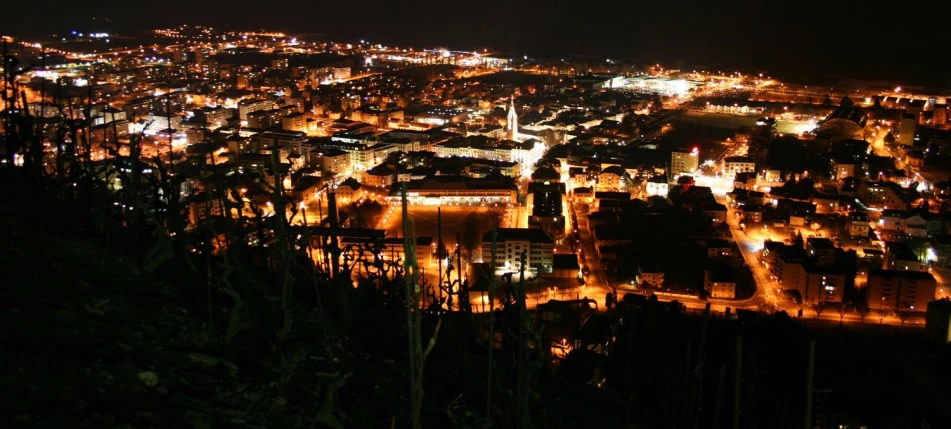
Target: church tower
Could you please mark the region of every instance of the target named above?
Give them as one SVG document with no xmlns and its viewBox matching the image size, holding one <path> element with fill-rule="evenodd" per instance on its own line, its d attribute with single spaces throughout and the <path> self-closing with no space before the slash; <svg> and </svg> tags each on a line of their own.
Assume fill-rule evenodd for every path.
<svg viewBox="0 0 951 429">
<path fill-rule="evenodd" d="M 517 141 L 518 133 L 518 122 L 517 114 L 515 109 L 514 100 L 512 96 L 509 111 L 507 117 L 507 121 L 506 125 L 507 129 L 507 134 L 506 138 L 509 140 Z"/>
</svg>

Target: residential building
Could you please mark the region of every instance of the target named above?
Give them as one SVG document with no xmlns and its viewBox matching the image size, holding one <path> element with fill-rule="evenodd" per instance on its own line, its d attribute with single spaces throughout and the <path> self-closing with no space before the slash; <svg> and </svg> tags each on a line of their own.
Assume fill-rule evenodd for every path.
<svg viewBox="0 0 951 429">
<path fill-rule="evenodd" d="M 401 121 L 404 117 L 404 111 L 401 109 L 382 110 L 373 106 L 365 106 L 350 112 L 350 119 L 357 121 L 367 123 L 379 127 L 386 127 L 391 120 Z"/>
<path fill-rule="evenodd" d="M 373 188 L 388 188 L 393 184 L 396 178 L 395 175 L 395 171 L 391 168 L 385 165 L 380 165 L 370 169 L 362 173 L 362 185 Z"/>
<path fill-rule="evenodd" d="M 858 196 L 859 200 L 868 207 L 879 209 L 895 209 L 904 210 L 908 208 L 908 203 L 905 197 L 905 189 L 896 183 L 892 182 L 861 181 L 859 185 Z"/>
<path fill-rule="evenodd" d="M 238 105 L 238 115 L 240 121 L 248 121 L 248 114 L 253 112 L 265 110 L 274 110 L 277 106 L 275 102 L 271 100 L 257 99 L 247 99 L 239 102 Z"/>
<path fill-rule="evenodd" d="M 674 151 L 671 154 L 670 174 L 675 175 L 686 175 L 693 174 L 699 169 L 699 148 L 695 147 L 690 152 Z"/>
<path fill-rule="evenodd" d="M 577 255 L 573 253 L 565 253 L 561 254 L 553 254 L 553 271 L 550 276 L 557 278 L 581 278 L 581 270 Z"/>
<path fill-rule="evenodd" d="M 309 115 L 305 114 L 306 113 L 295 112 L 281 118 L 281 125 L 284 130 L 304 132 L 308 132 L 308 123 Z"/>
<path fill-rule="evenodd" d="M 743 156 L 734 156 L 732 157 L 727 157 L 724 162 L 724 175 L 735 175 L 738 173 L 756 173 L 756 166 L 755 162 L 752 158 Z"/>
<path fill-rule="evenodd" d="M 927 310 L 929 303 L 935 300 L 937 283 L 935 279 L 930 273 L 918 271 L 890 270 L 883 270 L 873 269 L 869 271 L 867 285 L 868 292 L 867 299 L 869 308 L 875 310 L 910 311 L 923 312 Z"/>
<path fill-rule="evenodd" d="M 717 299 L 731 299 L 735 298 L 736 292 L 736 282 L 732 280 L 729 276 L 723 276 L 719 275 L 707 269 L 704 273 L 704 289 L 710 298 Z"/>
<path fill-rule="evenodd" d="M 417 263 L 421 266 L 429 267 L 439 265 L 435 258 L 435 242 L 433 237 L 419 236 L 416 239 L 416 244 L 415 248 Z M 387 237 L 383 239 L 383 248 L 380 255 L 383 260 L 389 261 L 406 260 L 404 238 L 396 237 Z"/>
<path fill-rule="evenodd" d="M 334 80 L 340 80 L 349 79 L 352 75 L 352 71 L 350 67 L 334 67 L 332 71 L 332 75 Z"/>
<path fill-rule="evenodd" d="M 907 217 L 901 220 L 899 226 L 899 232 L 907 235 L 911 237 L 923 238 L 928 236 L 928 221 L 920 215 L 915 214 Z"/>
<path fill-rule="evenodd" d="M 836 181 L 842 181 L 850 177 L 855 177 L 855 162 L 847 158 L 846 160 L 834 160 L 831 162 L 832 166 L 832 178 Z"/>
<path fill-rule="evenodd" d="M 725 240 L 713 239 L 704 240 L 707 252 L 707 256 L 711 258 L 730 257 L 733 253 L 733 247 L 730 242 Z"/>
<path fill-rule="evenodd" d="M 665 176 L 655 176 L 648 179 L 646 186 L 647 194 L 650 196 L 660 196 L 665 197 L 668 195 L 670 186 L 669 179 Z"/>
<path fill-rule="evenodd" d="M 204 115 L 206 126 L 210 129 L 214 130 L 228 125 L 228 121 L 233 117 L 233 109 L 229 109 L 221 107 L 211 108 L 207 107 L 200 110 Z"/>
<path fill-rule="evenodd" d="M 728 211 L 726 206 L 722 204 L 712 202 L 701 205 L 700 209 L 705 217 L 710 220 L 713 225 L 718 225 L 726 222 Z"/>
<path fill-rule="evenodd" d="M 767 258 L 767 266 L 770 272 L 785 290 L 798 290 L 805 274 L 803 266 L 807 258 L 804 249 L 789 245 L 790 246 L 779 244 L 773 251 L 768 248 L 764 253 Z"/>
<path fill-rule="evenodd" d="M 762 205 L 756 204 L 746 204 L 740 207 L 741 212 L 742 211 L 744 218 L 755 223 L 759 223 L 762 221 L 762 217 L 763 209 Z"/>
<path fill-rule="evenodd" d="M 540 229 L 498 228 L 495 240 L 497 248 L 496 257 L 496 270 L 511 271 L 518 271 L 520 267 L 521 255 L 525 253 L 525 259 L 528 264 L 526 271 L 537 274 L 551 273 L 553 265 L 554 243 L 552 237 Z M 491 257 L 493 239 L 493 235 L 490 231 L 483 236 L 481 261 L 485 262 L 490 261 Z"/>
<path fill-rule="evenodd" d="M 222 198 L 217 198 L 206 192 L 202 192 L 191 197 L 187 200 L 189 221 L 193 225 L 197 225 L 203 221 L 210 218 L 223 216 L 225 212 L 225 206 Z"/>
<path fill-rule="evenodd" d="M 272 127 L 281 125 L 284 114 L 281 110 L 272 109 L 270 110 L 260 110 L 249 112 L 247 113 L 246 126 L 252 129 L 267 129 Z"/>
<path fill-rule="evenodd" d="M 546 166 L 542 166 L 535 169 L 531 176 L 532 183 L 560 182 L 561 176 L 554 168 Z"/>
<path fill-rule="evenodd" d="M 332 176 L 346 173 L 352 171 L 351 154 L 342 150 L 332 149 L 319 149 L 315 151 L 318 160 L 317 164 L 325 175 Z"/>
<path fill-rule="evenodd" d="M 741 189 L 752 190 L 756 189 L 757 181 L 757 174 L 754 172 L 748 172 L 742 173 L 736 173 L 734 177 L 733 184 L 734 189 Z"/>
<path fill-rule="evenodd" d="M 821 265 L 808 263 L 803 266 L 804 270 L 802 281 L 798 288 L 804 304 L 813 305 L 828 303 L 841 303 L 844 295 L 845 281 L 845 275 L 839 268 L 834 265 Z"/>
<path fill-rule="evenodd" d="M 659 264 L 653 263 L 643 263 L 638 265 L 637 275 L 634 282 L 638 285 L 645 285 L 657 288 L 663 287 L 664 283 L 665 275 L 664 269 Z"/>
<path fill-rule="evenodd" d="M 917 119 L 917 115 L 912 113 L 906 113 L 901 116 L 899 123 L 899 131 L 897 141 L 900 145 L 908 147 L 914 145 L 914 139 L 918 121 Z"/>
<path fill-rule="evenodd" d="M 830 264 L 834 262 L 836 250 L 834 243 L 828 238 L 811 237 L 806 239 L 806 253 L 809 258 L 816 261 L 820 264 Z"/>
<path fill-rule="evenodd" d="M 622 185 L 625 177 L 629 177 L 627 172 L 621 166 L 611 166 L 602 170 L 598 177 L 598 182 L 596 188 L 599 191 L 615 192 L 621 190 Z"/>
<path fill-rule="evenodd" d="M 909 271 L 920 271 L 921 267 L 920 261 L 915 253 L 907 243 L 903 242 L 886 242 L 885 248 L 884 265 L 884 269 L 890 270 Z"/>
<path fill-rule="evenodd" d="M 877 225 L 884 231 L 897 231 L 900 229 L 902 220 L 909 215 L 907 211 L 903 209 L 888 209 L 882 211 Z"/>
<path fill-rule="evenodd" d="M 169 129 L 176 130 L 180 130 L 183 118 L 182 116 L 174 115 L 166 116 L 168 115 L 163 115 L 149 114 L 145 123 L 145 127 L 142 131 L 143 134 L 148 135 L 154 135 Z"/>
<path fill-rule="evenodd" d="M 480 141 L 474 137 L 465 139 L 456 139 L 434 145 L 433 150 L 437 156 L 444 157 L 457 156 L 516 162 L 526 165 L 533 165 L 545 153 L 546 145 L 537 139 L 530 139 L 520 142 L 506 140 L 499 142 Z"/>
<path fill-rule="evenodd" d="M 339 204 L 345 204 L 359 199 L 363 192 L 363 187 L 357 180 L 351 177 L 336 185 L 334 189 L 337 196 L 337 200 Z"/>
<path fill-rule="evenodd" d="M 868 237 L 870 226 L 870 222 L 867 214 L 863 212 L 850 212 L 847 222 L 847 227 L 850 237 L 864 238 Z"/>
<path fill-rule="evenodd" d="M 590 204 L 594 203 L 594 196 L 595 194 L 593 189 L 589 187 L 577 187 L 572 190 L 572 194 L 575 201 L 581 203 Z"/>
<path fill-rule="evenodd" d="M 810 200 L 813 204 L 815 212 L 818 214 L 828 214 L 837 213 L 839 209 L 839 196 L 834 194 L 829 194 L 815 191 L 810 198 Z"/>
<path fill-rule="evenodd" d="M 560 183 L 552 183 L 548 184 L 538 183 L 533 183 L 530 187 L 527 204 L 530 215 L 528 221 L 528 227 L 541 228 L 557 236 L 561 233 L 565 232 L 566 222 L 563 208 L 567 206 L 564 189 L 564 185 Z"/>
</svg>

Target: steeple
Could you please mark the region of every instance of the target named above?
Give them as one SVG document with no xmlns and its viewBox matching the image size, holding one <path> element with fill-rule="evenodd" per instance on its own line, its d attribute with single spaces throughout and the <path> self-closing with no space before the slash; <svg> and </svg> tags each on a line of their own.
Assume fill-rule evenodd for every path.
<svg viewBox="0 0 951 429">
<path fill-rule="evenodd" d="M 507 117 L 507 139 L 513 141 L 517 140 L 518 134 L 518 126 L 517 122 L 518 120 L 516 111 L 514 103 L 514 95 L 511 98 L 509 111 Z"/>
</svg>

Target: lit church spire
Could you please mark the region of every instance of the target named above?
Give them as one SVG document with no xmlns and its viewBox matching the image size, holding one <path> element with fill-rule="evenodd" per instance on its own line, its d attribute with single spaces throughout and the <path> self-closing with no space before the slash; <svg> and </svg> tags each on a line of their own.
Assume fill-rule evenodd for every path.
<svg viewBox="0 0 951 429">
<path fill-rule="evenodd" d="M 514 100 L 514 95 L 511 99 L 510 106 L 507 118 L 507 139 L 510 140 L 517 141 L 518 133 L 518 122 L 517 114 L 515 109 Z"/>
</svg>

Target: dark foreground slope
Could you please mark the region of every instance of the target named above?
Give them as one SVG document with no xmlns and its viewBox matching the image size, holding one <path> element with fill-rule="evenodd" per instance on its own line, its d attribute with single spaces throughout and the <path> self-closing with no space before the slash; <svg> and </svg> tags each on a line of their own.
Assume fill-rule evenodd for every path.
<svg viewBox="0 0 951 429">
<path fill-rule="evenodd" d="M 198 322 L 178 300 L 171 285 L 145 277 L 133 270 L 131 261 L 97 243 L 70 238 L 61 239 L 40 231 L 11 227 L 0 239 L 3 256 L 0 260 L 4 286 L 0 292 L 0 323 L 4 326 L 0 370 L 4 376 L 0 390 L 1 419 L 27 427 L 216 427 L 255 421 L 256 408 L 281 407 L 280 402 L 260 403 L 265 386 L 258 374 L 219 355 L 226 348 Z"/>
</svg>

